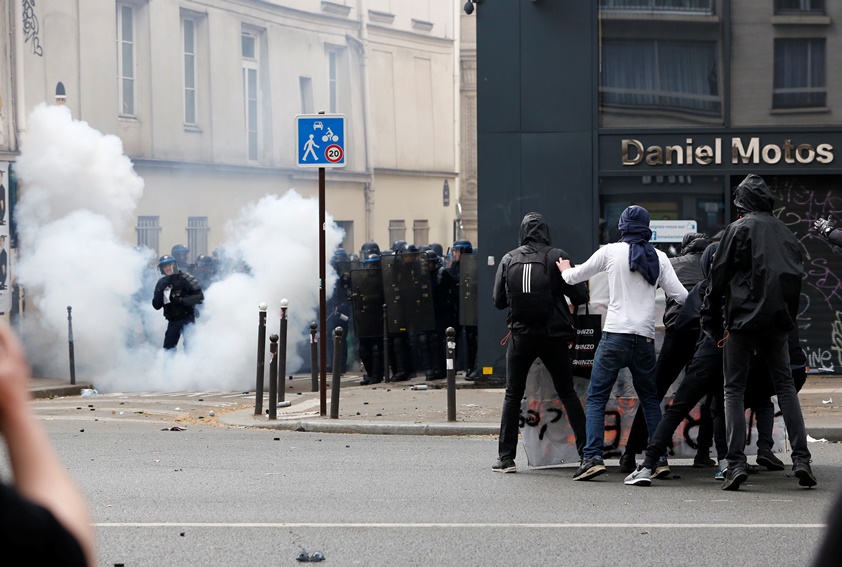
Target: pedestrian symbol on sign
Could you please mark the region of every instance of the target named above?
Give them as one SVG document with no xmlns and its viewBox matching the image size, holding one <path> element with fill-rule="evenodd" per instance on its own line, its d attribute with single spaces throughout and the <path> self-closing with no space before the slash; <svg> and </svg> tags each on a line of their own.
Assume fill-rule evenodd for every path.
<svg viewBox="0 0 842 567">
<path fill-rule="evenodd" d="M 308 157 L 308 153 L 312 155 L 315 161 L 318 161 L 318 157 L 312 148 L 320 148 L 320 146 L 316 145 L 314 139 L 314 135 L 310 134 L 308 139 L 304 146 L 304 155 L 301 161 L 307 161 Z"/>
</svg>

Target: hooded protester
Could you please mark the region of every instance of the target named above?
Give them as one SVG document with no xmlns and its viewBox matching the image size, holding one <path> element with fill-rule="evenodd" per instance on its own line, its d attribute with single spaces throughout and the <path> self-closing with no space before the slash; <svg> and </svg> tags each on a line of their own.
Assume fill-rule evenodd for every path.
<svg viewBox="0 0 842 567">
<path fill-rule="evenodd" d="M 674 322 L 682 305 L 668 297 L 663 319 L 665 330 L 664 338 L 656 366 L 656 380 L 658 399 L 662 400 L 683 369 L 693 357 L 699 333 L 698 319 L 690 326 L 677 330 Z M 669 260 L 679 280 L 688 292 L 704 278 L 700 261 L 703 252 L 712 243 L 705 234 L 689 233 L 683 237 L 680 255 Z M 635 455 L 646 449 L 649 437 L 646 430 L 645 420 L 642 412 L 636 411 L 634 419 L 620 464 L 621 472 L 627 473 L 636 470 Z M 693 465 L 699 467 L 717 465 L 708 455 L 712 440 L 712 424 L 709 411 L 702 414 L 702 421 L 699 428 L 699 445 Z M 661 470 L 661 475 L 665 477 L 668 471 Z"/>
<path fill-rule="evenodd" d="M 516 472 L 515 462 L 521 401 L 524 395 L 529 370 L 536 358 L 540 358 L 550 374 L 556 391 L 565 409 L 581 456 L 585 440 L 585 415 L 573 385 L 571 364 L 568 343 L 575 338 L 572 316 L 565 296 L 569 297 L 574 305 L 588 303 L 588 291 L 585 283 L 571 285 L 564 282 L 555 266 L 557 261 L 571 259 L 565 251 L 552 247 L 549 230 L 541 215 L 535 212 L 526 214 L 520 226 L 519 247 L 505 254 L 499 263 L 495 278 L 492 299 L 498 309 L 509 309 L 508 324 L 511 334 L 507 350 L 507 382 L 502 413 L 497 462 L 491 468 L 497 472 Z"/>
<path fill-rule="evenodd" d="M 808 449 L 805 427 L 790 368 L 790 358 L 787 344 L 790 331 L 795 327 L 803 273 L 802 259 L 799 244 L 791 230 L 773 214 L 773 197 L 762 177 L 750 173 L 734 191 L 734 202 L 741 216 L 726 228 L 713 262 L 710 281 L 702 307 L 702 331 L 724 344 L 723 352 L 725 381 L 724 392 L 728 467 L 723 490 L 736 490 L 747 477 L 747 465 L 744 450 L 746 437 L 744 395 L 753 352 L 766 360 L 792 447 L 793 471 L 801 486 L 810 487 L 817 483 L 810 466 L 811 455 Z"/>
<path fill-rule="evenodd" d="M 686 372 L 646 449 L 643 463 L 633 472 L 625 478 L 625 485 L 648 486 L 656 476 L 657 464 L 667 450 L 675 430 L 706 395 L 711 399 L 721 400 L 723 394 L 722 387 L 722 353 L 712 338 L 699 332 L 699 323 L 701 303 L 708 284 L 711 263 L 718 245 L 713 242 L 703 253 L 699 264 L 703 277 L 690 291 L 685 302 L 680 308 L 674 319 L 674 325 L 677 330 L 694 329 L 698 339 L 692 359 L 687 366 Z M 717 449 L 721 470 L 725 470 L 726 466 L 724 461 L 727 451 L 724 441 L 717 439 Z M 716 478 L 723 480 L 720 473 Z"/>
<path fill-rule="evenodd" d="M 574 480 L 588 480 L 604 473 L 606 469 L 603 460 L 605 409 L 620 369 L 629 367 L 650 436 L 655 432 L 661 417 L 655 377 L 656 364 L 655 347 L 655 293 L 658 286 L 662 287 L 668 298 L 683 304 L 688 292 L 678 278 L 666 254 L 655 249 L 650 243 L 649 214 L 643 207 L 631 205 L 622 212 L 619 224 L 621 241 L 601 247 L 583 264 L 574 268 L 566 258 L 557 263 L 565 282 L 572 284 L 583 282 L 601 272 L 607 272 L 609 299 L 608 311 L 604 321 L 602 337 L 595 353 L 587 400 L 587 440 L 581 465 L 574 475 Z M 665 456 L 658 464 L 656 475 L 668 474 L 669 470 Z"/>
</svg>

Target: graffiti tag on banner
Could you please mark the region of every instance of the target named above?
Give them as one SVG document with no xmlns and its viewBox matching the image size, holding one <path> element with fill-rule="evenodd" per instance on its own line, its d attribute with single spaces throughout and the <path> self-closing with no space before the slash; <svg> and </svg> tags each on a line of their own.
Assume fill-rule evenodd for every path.
<svg viewBox="0 0 842 567">
<path fill-rule="evenodd" d="M 549 373 L 539 359 L 530 370 L 521 407 L 520 426 L 522 440 L 530 468 L 548 468 L 579 463 L 579 458 L 575 442 L 575 436 L 569 424 L 566 412 L 554 389 Z M 604 458 L 618 458 L 624 450 L 634 418 L 638 400 L 630 397 L 617 397 L 612 395 L 606 408 L 604 450 Z M 678 427 L 672 437 L 672 445 L 668 451 L 668 456 L 678 458 L 693 458 L 696 454 L 701 407 L 697 405 L 690 414 Z M 775 407 L 775 418 L 773 430 L 773 452 L 786 451 L 785 427 L 777 403 L 777 398 L 772 397 Z M 746 417 L 748 432 L 745 454 L 756 455 L 757 432 L 753 412 L 747 410 Z M 583 408 L 586 404 L 587 381 L 574 378 Z M 661 408 L 668 406 L 673 396 L 666 396 Z"/>
</svg>

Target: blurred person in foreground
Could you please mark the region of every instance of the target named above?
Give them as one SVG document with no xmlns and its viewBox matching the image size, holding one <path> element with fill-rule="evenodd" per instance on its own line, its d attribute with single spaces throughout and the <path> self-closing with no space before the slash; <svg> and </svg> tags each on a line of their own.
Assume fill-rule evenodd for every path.
<svg viewBox="0 0 842 567">
<path fill-rule="evenodd" d="M 0 325 L 0 431 L 5 441 L 14 479 L 13 485 L 0 482 L 0 546 L 7 557 L 16 557 L 18 564 L 36 565 L 95 566 L 94 537 L 89 510 L 80 492 L 65 469 L 51 445 L 45 430 L 30 408 L 29 378 L 30 370 L 23 348 L 6 323 Z"/>
</svg>

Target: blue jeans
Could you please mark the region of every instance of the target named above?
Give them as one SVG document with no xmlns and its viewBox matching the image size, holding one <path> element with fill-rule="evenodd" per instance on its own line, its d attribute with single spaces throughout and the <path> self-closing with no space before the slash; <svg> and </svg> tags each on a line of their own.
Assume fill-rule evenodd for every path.
<svg viewBox="0 0 842 567">
<path fill-rule="evenodd" d="M 655 376 L 656 360 L 654 340 L 639 335 L 619 333 L 603 332 L 601 340 L 596 351 L 587 398 L 586 424 L 587 442 L 584 451 L 584 459 L 602 458 L 604 443 L 605 419 L 605 409 L 620 369 L 627 367 L 632 375 L 634 388 L 638 396 L 650 437 L 654 434 L 662 416 L 659 403 Z"/>
</svg>

